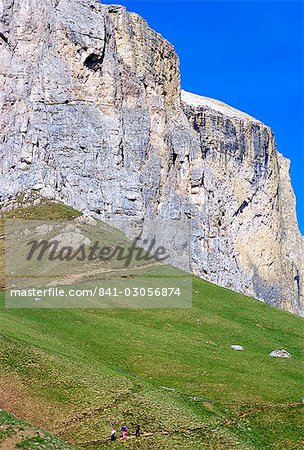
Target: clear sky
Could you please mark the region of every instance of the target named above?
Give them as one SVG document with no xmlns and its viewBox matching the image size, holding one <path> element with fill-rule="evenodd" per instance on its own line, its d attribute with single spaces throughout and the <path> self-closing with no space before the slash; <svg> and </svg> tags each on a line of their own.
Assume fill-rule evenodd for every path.
<svg viewBox="0 0 304 450">
<path fill-rule="evenodd" d="M 174 44 L 181 61 L 182 88 L 195 93 L 221 100 L 252 115 L 270 126 L 275 133 L 278 150 L 292 161 L 291 170 L 292 182 L 297 196 L 297 213 L 301 231 L 304 235 L 304 159 L 303 68 L 304 50 L 303 1 L 268 1 L 151 1 L 107 0 L 102 3 L 117 3 L 125 5 L 130 11 L 137 12 L 147 20 L 149 25 Z"/>
</svg>

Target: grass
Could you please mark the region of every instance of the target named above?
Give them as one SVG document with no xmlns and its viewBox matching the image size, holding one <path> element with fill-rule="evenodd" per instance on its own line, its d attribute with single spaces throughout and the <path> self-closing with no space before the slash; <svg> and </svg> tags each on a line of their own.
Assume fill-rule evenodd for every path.
<svg viewBox="0 0 304 450">
<path fill-rule="evenodd" d="M 0 400 L 0 406 L 8 408 L 13 403 L 23 419 L 49 430 L 79 449 L 120 448 L 149 449 L 153 448 L 170 449 L 302 449 L 304 435 L 301 426 L 303 408 L 300 401 L 303 396 L 303 320 L 296 316 L 236 293 L 213 285 L 193 277 L 193 308 L 181 310 L 140 310 L 106 309 L 59 310 L 5 309 L 3 293 L 1 297 L 0 322 L 0 384 L 8 398 Z M 140 439 L 131 438 L 124 444 L 118 441 L 109 445 L 108 438 L 112 426 L 119 428 L 126 422 L 132 432 L 137 422 L 141 422 L 144 435 Z M 291 359 L 270 358 L 269 352 L 283 347 L 293 355 Z M 231 351 L 230 344 L 240 344 L 245 348 L 243 352 Z"/>
<path fill-rule="evenodd" d="M 5 223 L 5 219 L 40 220 L 70 220 L 81 216 L 81 213 L 66 205 L 52 202 L 46 199 L 42 199 L 40 204 L 35 206 L 25 207 L 21 206 L 8 212 L 0 212 L 0 288 L 4 288 L 4 245 Z M 23 198 L 22 193 L 19 198 Z"/>
<path fill-rule="evenodd" d="M 35 206 L 27 207 L 20 207 L 4 213 L 0 214 L 0 219 L 12 219 L 35 220 L 69 220 L 81 216 L 80 212 L 66 205 L 59 203 L 55 203 L 48 200 L 44 199 L 41 203 Z"/>
<path fill-rule="evenodd" d="M 4 411 L 0 410 L 0 447 L 2 442 L 5 448 L 21 448 L 27 450 L 33 450 L 38 448 L 52 450 L 72 450 L 72 447 L 62 441 L 49 433 L 42 430 L 27 423 Z"/>
</svg>

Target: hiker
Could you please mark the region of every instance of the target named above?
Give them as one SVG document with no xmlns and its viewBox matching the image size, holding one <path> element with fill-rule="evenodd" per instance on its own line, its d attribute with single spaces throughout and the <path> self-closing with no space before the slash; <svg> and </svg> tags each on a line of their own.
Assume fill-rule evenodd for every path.
<svg viewBox="0 0 304 450">
<path fill-rule="evenodd" d="M 111 433 L 111 441 L 115 441 L 116 439 L 116 434 L 117 430 L 113 427 Z"/>
<path fill-rule="evenodd" d="M 122 434 L 122 439 L 125 440 L 126 440 L 127 432 L 128 431 L 126 426 L 122 426 L 122 430 L 121 428 Z"/>
<path fill-rule="evenodd" d="M 140 435 L 140 428 L 141 426 L 139 422 L 136 427 L 135 434 L 136 437 L 139 437 Z"/>
</svg>

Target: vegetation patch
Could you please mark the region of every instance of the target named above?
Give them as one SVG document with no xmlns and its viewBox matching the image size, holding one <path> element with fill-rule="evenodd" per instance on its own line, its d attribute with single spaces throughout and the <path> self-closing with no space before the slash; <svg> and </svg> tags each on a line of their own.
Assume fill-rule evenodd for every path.
<svg viewBox="0 0 304 450">
<path fill-rule="evenodd" d="M 57 450 L 72 450 L 72 447 L 51 434 L 29 424 L 2 410 L 0 410 L 0 450 L 9 450 L 19 448 L 30 450 L 38 449 Z"/>
<path fill-rule="evenodd" d="M 213 285 L 193 277 L 193 307 L 189 309 L 128 310 L 124 309 L 10 309 L 4 308 L 4 294 L 1 295 L 0 318 L 0 390 L 6 394 L 0 397 L 0 407 L 26 419 L 25 424 L 12 416 L 6 421 L 2 413 L 0 439 L 14 438 L 19 427 L 34 431 L 34 435 L 25 435 L 18 444 L 20 448 L 52 448 L 50 442 L 42 443 L 38 440 L 51 437 L 26 424 L 33 423 L 40 429 L 45 429 L 79 449 L 128 448 L 146 450 L 153 448 L 170 449 L 271 449 L 290 450 L 300 448 L 304 437 L 301 426 L 303 387 L 303 322 L 301 318 L 231 291 Z M 125 444 L 120 439 L 110 444 L 109 438 L 112 427 L 117 427 L 119 437 L 122 424 L 127 424 L 129 431 Z M 291 358 L 270 358 L 269 352 L 282 347 L 291 353 Z M 36 209 L 26 213 L 28 218 L 47 217 Z M 134 437 L 137 422 L 142 424 L 140 438 Z M 240 345 L 245 349 L 240 352 L 232 350 L 230 345 Z M 53 217 L 60 218 L 56 204 Z M 64 208 L 62 214 L 73 214 Z"/>
</svg>

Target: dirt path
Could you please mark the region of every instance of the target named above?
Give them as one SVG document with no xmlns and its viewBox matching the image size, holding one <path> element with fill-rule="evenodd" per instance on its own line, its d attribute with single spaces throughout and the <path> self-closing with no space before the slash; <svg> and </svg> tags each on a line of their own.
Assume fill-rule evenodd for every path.
<svg viewBox="0 0 304 450">
<path fill-rule="evenodd" d="M 222 420 L 215 424 L 204 425 L 200 427 L 183 429 L 179 430 L 172 430 L 149 432 L 143 432 L 140 434 L 140 438 L 138 438 L 134 435 L 128 435 L 126 440 L 134 439 L 147 438 L 157 435 L 163 435 L 186 434 L 198 433 L 204 431 L 208 431 L 213 432 L 229 425 L 234 424 L 243 418 L 247 416 L 258 412 L 262 412 L 268 410 L 273 410 L 289 408 L 296 408 L 302 405 L 298 404 L 267 405 L 262 405 L 258 408 L 254 408 L 241 413 L 235 417 Z M 87 448 L 90 444 L 90 448 L 99 445 L 108 443 L 110 439 L 97 439 L 95 440 L 82 442 L 78 442 L 75 444 L 81 448 Z M 117 441 L 122 441 L 122 439 L 118 437 Z"/>
<path fill-rule="evenodd" d="M 266 411 L 277 410 L 289 408 L 296 408 L 302 405 L 298 403 L 293 403 L 291 404 L 270 405 L 261 405 L 260 407 L 251 409 L 243 412 L 236 416 L 236 417 L 224 419 L 223 426 L 228 426 L 237 422 L 243 418 L 252 414 L 261 412 Z"/>
<path fill-rule="evenodd" d="M 129 435 L 126 438 L 126 440 L 146 438 L 152 437 L 158 435 L 168 435 L 168 436 L 176 434 L 188 434 L 198 432 L 204 430 L 204 431 L 213 430 L 215 429 L 215 426 L 207 425 L 204 426 L 192 429 L 174 430 L 169 431 L 169 430 L 162 431 L 148 432 L 143 432 L 139 435 L 141 436 L 137 438 L 135 434 Z M 109 443 L 109 439 L 104 439 L 102 440 L 98 439 L 100 440 L 96 440 L 81 442 L 77 442 L 76 445 L 79 446 L 84 446 L 84 447 L 89 445 L 92 446 L 104 444 Z M 122 438 L 117 438 L 117 441 L 122 441 Z"/>
<path fill-rule="evenodd" d="M 62 422 L 59 427 L 52 431 L 59 437 L 63 436 L 72 429 L 84 423 L 90 419 L 98 416 L 103 410 L 112 408 L 118 403 L 120 403 L 125 400 L 131 395 L 130 391 L 119 394 L 110 404 L 101 406 L 90 411 L 84 412 L 72 417 L 69 419 Z"/>
</svg>

